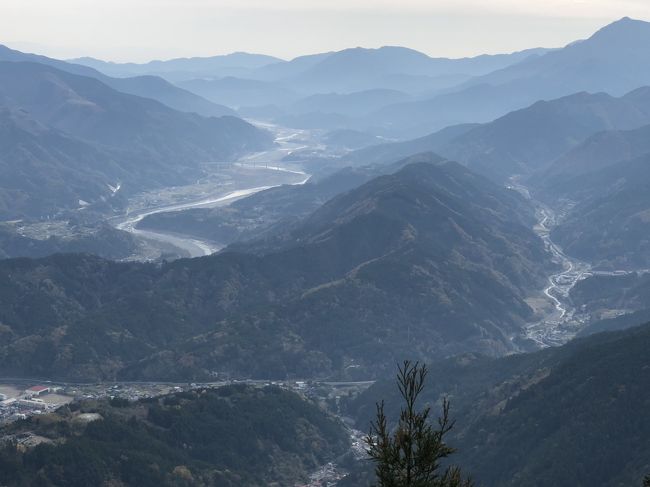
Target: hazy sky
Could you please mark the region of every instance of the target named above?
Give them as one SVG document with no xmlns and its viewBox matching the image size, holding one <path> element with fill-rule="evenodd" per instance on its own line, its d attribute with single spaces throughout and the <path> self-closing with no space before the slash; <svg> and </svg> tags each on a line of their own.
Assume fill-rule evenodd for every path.
<svg viewBox="0 0 650 487">
<path fill-rule="evenodd" d="M 0 42 L 19 49 L 65 58 L 86 55 L 118 61 L 140 61 L 181 56 L 222 54 L 237 51 L 259 52 L 287 58 L 303 54 L 360 46 L 402 45 L 423 51 L 430 55 L 455 57 L 485 53 L 507 52 L 536 46 L 555 47 L 586 36 L 604 24 L 625 16 L 650 20 L 650 0 L 0 0 Z"/>
</svg>

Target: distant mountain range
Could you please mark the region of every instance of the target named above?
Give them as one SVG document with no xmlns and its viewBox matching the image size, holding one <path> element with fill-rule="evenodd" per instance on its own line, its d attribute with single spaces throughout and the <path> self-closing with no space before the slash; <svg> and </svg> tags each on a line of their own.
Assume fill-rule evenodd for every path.
<svg viewBox="0 0 650 487">
<path fill-rule="evenodd" d="M 378 144 L 376 138 L 368 143 L 370 147 L 348 153 L 337 160 L 329 159 L 322 164 L 331 171 L 335 168 L 349 166 L 360 168 L 370 164 L 387 167 L 393 161 L 419 152 L 434 151 L 464 164 L 501 184 L 518 174 L 537 196 L 554 206 L 560 200 L 578 203 L 553 234 L 571 255 L 611 268 L 646 267 L 644 209 L 648 203 L 642 182 L 646 180 L 643 163 L 618 164 L 650 153 L 650 89 L 640 88 L 619 98 L 603 93 L 579 93 L 549 101 L 542 101 L 484 124 L 468 124 L 449 127 L 431 135 L 409 141 Z M 227 242 L 242 238 L 252 238 L 261 231 L 279 222 L 281 217 L 305 216 L 306 212 L 296 211 L 301 207 L 315 209 L 298 191 L 311 195 L 311 204 L 318 201 L 315 185 L 300 188 L 274 189 L 272 194 L 283 203 L 266 202 L 261 204 L 257 197 L 250 200 L 250 208 L 244 209 L 248 203 L 244 201 L 227 210 L 219 209 L 156 216 L 143 223 L 151 228 L 171 230 L 176 226 L 192 234 L 216 240 L 221 236 Z M 354 95 L 320 95 L 311 98 L 326 100 L 332 105 Z M 237 224 L 238 217 L 248 224 Z M 348 172 L 354 182 L 354 172 Z"/>
<path fill-rule="evenodd" d="M 89 58 L 76 59 L 72 61 L 98 70 L 109 76 L 131 76 L 154 75 L 162 77 L 213 102 L 234 108 L 247 107 L 261 107 L 272 105 L 286 116 L 305 115 L 304 109 L 295 110 L 292 104 L 298 102 L 300 106 L 311 101 L 299 101 L 314 95 L 341 95 L 379 90 L 388 90 L 402 93 L 401 98 L 387 97 L 378 104 L 367 106 L 365 110 L 356 109 L 346 114 L 359 118 L 390 104 L 406 102 L 414 95 L 427 96 L 469 80 L 473 76 L 483 75 L 548 51 L 547 49 L 533 49 L 509 54 L 480 56 L 460 59 L 432 58 L 420 52 L 401 47 L 386 46 L 378 49 L 355 48 L 298 57 L 290 61 L 264 56 L 242 53 L 204 58 L 175 59 L 167 61 L 154 61 L 144 64 L 124 64 L 108 63 Z M 337 109 L 355 107 L 354 101 L 336 106 L 316 105 L 310 112 L 313 125 L 326 114 L 347 115 Z M 304 118 L 297 117 L 290 120 L 294 126 L 305 126 Z M 343 118 L 327 127 L 342 128 Z"/>
<path fill-rule="evenodd" d="M 238 53 L 226 56 L 155 61 L 145 64 L 115 64 L 84 58 L 74 60 L 78 69 L 95 69 L 112 76 L 155 75 L 165 77 L 182 87 L 216 103 L 239 109 L 248 116 L 252 115 L 302 128 L 353 129 L 401 139 L 422 136 L 451 125 L 487 122 L 541 100 L 550 100 L 580 92 L 605 93 L 617 97 L 650 83 L 650 48 L 650 23 L 624 18 L 601 29 L 588 39 L 574 42 L 561 49 L 530 49 L 510 54 L 488 55 L 459 59 L 434 58 L 405 47 L 387 46 L 376 49 L 354 48 L 299 57 L 289 61 L 254 54 Z M 368 106 L 356 96 L 338 101 L 331 97 L 377 90 L 388 90 L 401 93 L 400 97 L 387 96 Z M 133 78 L 128 81 L 111 78 L 103 81 L 116 88 L 142 95 Z M 181 110 L 170 94 L 157 98 Z M 322 96 L 323 103 L 315 103 L 314 95 Z"/>
<path fill-rule="evenodd" d="M 205 118 L 198 115 L 176 111 L 156 101 L 119 92 L 93 78 L 72 74 L 41 63 L 0 62 L 0 143 L 3 149 L 0 159 L 0 210 L 3 218 L 39 217 L 88 205 L 112 205 L 117 186 L 127 193 L 154 186 L 175 184 L 201 173 L 201 161 L 226 158 L 268 147 L 272 144 L 272 136 L 235 117 Z"/>
<path fill-rule="evenodd" d="M 607 269 L 646 269 L 650 267 L 650 147 L 644 156 L 616 164 L 606 168 L 573 178 L 562 185 L 562 189 L 571 191 L 564 195 L 575 203 L 566 216 L 553 231 L 553 236 L 568 253 Z M 647 127 L 645 133 L 650 132 Z"/>
<path fill-rule="evenodd" d="M 392 366 L 405 352 L 425 356 L 434 353 L 444 356 L 471 349 L 497 355 L 511 350 L 511 338 L 531 313 L 523 297 L 542 284 L 548 260 L 540 240 L 529 230 L 533 214 L 516 193 L 497 186 L 454 163 L 412 163 L 394 175 L 379 177 L 348 193 L 336 197 L 285 236 L 281 234 L 255 247 L 255 254 L 227 252 L 204 259 L 183 260 L 167 265 L 116 264 L 88 256 L 62 256 L 41 260 L 6 260 L 0 262 L 1 312 L 6 346 L 0 350 L 0 369 L 4 374 L 75 378 L 191 378 L 218 371 L 256 377 L 284 377 L 289 374 L 367 377 Z M 44 278 L 53 284 L 47 287 L 39 286 Z M 40 354 L 45 347 L 54 353 Z"/>
<path fill-rule="evenodd" d="M 236 115 L 231 109 L 214 104 L 203 98 L 173 85 L 161 78 L 153 76 L 142 76 L 131 78 L 112 78 L 89 67 L 65 62 L 38 55 L 19 52 L 0 45 L 0 61 L 37 63 L 50 66 L 66 72 L 96 79 L 118 91 L 143 97 L 154 99 L 170 107 L 180 111 L 197 113 L 206 116 L 213 116 Z"/>
<path fill-rule="evenodd" d="M 581 143 L 593 145 L 587 138 L 602 131 L 635 129 L 650 123 L 650 89 L 641 88 L 618 98 L 602 93 L 593 94 L 579 93 L 549 101 L 539 101 L 528 107 L 507 114 L 491 122 L 483 124 L 466 124 L 449 127 L 428 136 L 408 141 L 377 145 L 348 154 L 343 158 L 351 163 L 380 163 L 419 152 L 434 151 L 459 162 L 494 179 L 502 180 L 514 175 L 526 175 L 545 169 L 570 150 L 579 151 Z M 569 167 L 566 163 L 559 161 L 555 165 L 559 168 Z M 563 157 L 576 158 L 570 153 Z"/>
<path fill-rule="evenodd" d="M 432 58 L 418 51 L 401 47 L 386 46 L 378 49 L 353 48 L 320 56 L 307 62 L 304 58 L 298 58 L 288 63 L 278 65 L 270 76 L 269 67 L 260 69 L 257 73 L 252 73 L 254 78 L 270 80 L 282 80 L 296 89 L 313 93 L 334 92 L 344 93 L 374 88 L 393 89 L 403 91 L 409 80 L 418 80 L 422 91 L 427 91 L 429 82 L 437 78 L 460 74 L 469 77 L 490 72 L 546 51 L 540 48 L 507 55 L 483 56 L 461 59 Z M 295 69 L 299 65 L 301 69 Z"/>
<path fill-rule="evenodd" d="M 117 77 L 128 77 L 148 75 L 160 76 L 172 82 L 203 78 L 211 78 L 246 75 L 252 70 L 272 64 L 283 63 L 281 59 L 271 56 L 241 52 L 231 54 L 206 57 L 178 58 L 167 60 L 157 60 L 142 64 L 132 63 L 121 63 L 107 62 L 89 57 L 78 58 L 69 60 L 70 63 L 84 65 L 95 69 L 107 75 Z"/>
<path fill-rule="evenodd" d="M 551 99 L 581 91 L 604 92 L 618 96 L 650 83 L 650 51 L 647 47 L 650 42 L 650 23 L 625 18 L 600 30 L 587 40 L 570 44 L 565 48 L 530 57 L 512 65 L 485 75 L 476 77 L 444 94 L 422 101 L 411 102 L 385 107 L 367 117 L 366 126 L 383 127 L 400 135 L 424 134 L 449 125 L 468 122 L 484 122 L 540 100 Z"/>
<path fill-rule="evenodd" d="M 302 92 L 358 91 L 370 88 L 380 88 L 381 83 L 397 82 L 400 76 L 431 78 L 456 75 L 467 77 L 485 74 L 505 67 L 534 55 L 538 55 L 548 51 L 547 49 L 531 49 L 511 54 L 487 55 L 461 59 L 433 58 L 412 49 L 392 46 L 385 46 L 377 49 L 353 48 L 340 51 L 302 56 L 289 61 L 259 54 L 239 53 L 213 57 L 172 59 L 167 61 L 153 61 L 145 64 L 105 62 L 91 58 L 70 59 L 70 63 L 81 64 L 98 70 L 110 76 L 127 76 L 150 75 L 162 76 L 173 82 L 195 79 L 216 79 L 228 77 L 236 77 L 244 79 L 287 83 L 296 87 Z"/>
</svg>

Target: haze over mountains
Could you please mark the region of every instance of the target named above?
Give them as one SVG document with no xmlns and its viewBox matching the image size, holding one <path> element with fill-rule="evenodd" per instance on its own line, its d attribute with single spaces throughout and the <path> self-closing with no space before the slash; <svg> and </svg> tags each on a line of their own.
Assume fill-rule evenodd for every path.
<svg viewBox="0 0 650 487">
<path fill-rule="evenodd" d="M 491 122 L 483 124 L 468 124 L 449 127 L 433 134 L 414 140 L 377 145 L 347 154 L 344 158 L 352 163 L 388 161 L 397 157 L 404 157 L 415 152 L 434 151 L 464 163 L 474 170 L 484 173 L 495 179 L 543 170 L 556 159 L 582 143 L 588 144 L 587 138 L 603 131 L 635 129 L 650 124 L 650 91 L 646 88 L 641 88 L 617 98 L 605 93 L 590 94 L 583 92 L 553 100 L 537 102 L 530 106 L 507 114 Z M 563 168 L 568 165 L 560 160 L 556 166 Z M 574 158 L 578 154 L 568 153 L 564 158 Z"/>
<path fill-rule="evenodd" d="M 195 112 L 207 116 L 218 116 L 235 114 L 226 107 L 215 105 L 200 97 L 179 88 L 158 77 L 146 76 L 118 79 L 107 76 L 94 69 L 84 66 L 61 61 L 34 54 L 24 53 L 10 49 L 5 46 L 0 46 L 0 61 L 23 62 L 31 62 L 48 65 L 67 72 L 97 79 L 119 91 L 126 93 L 155 99 L 171 107 L 182 111 Z"/>
<path fill-rule="evenodd" d="M 1 200 L 12 200 L 2 205 L 4 216 L 9 219 L 20 217 L 52 214 L 62 209 L 77 209 L 82 201 L 89 205 L 110 203 L 118 186 L 130 194 L 148 187 L 176 184 L 201 173 L 200 162 L 223 159 L 250 151 L 269 147 L 272 141 L 269 135 L 236 118 L 205 118 L 195 114 L 178 112 L 153 100 L 125 94 L 115 90 L 92 78 L 72 74 L 38 63 L 0 62 L 0 97 L 3 107 L 2 116 L 3 171 L 6 176 L 0 181 Z"/>
<path fill-rule="evenodd" d="M 420 103 L 409 103 L 386 107 L 372 115 L 373 124 L 398 127 L 405 132 L 429 131 L 456 123 L 487 121 L 507 112 L 530 104 L 541 99 L 549 99 L 581 91 L 599 92 L 604 91 L 614 95 L 621 95 L 638 87 L 650 84 L 650 72 L 648 68 L 648 51 L 644 47 L 650 39 L 650 25 L 646 22 L 625 18 L 600 30 L 587 40 L 573 43 L 562 49 L 527 59 L 511 66 L 471 80 L 455 89 Z"/>
<path fill-rule="evenodd" d="M 144 65 L 117 65 L 86 59 L 73 60 L 112 75 L 156 74 L 163 77 L 214 102 L 236 108 L 246 108 L 245 114 L 261 114 L 264 106 L 273 105 L 285 117 L 304 114 L 309 100 L 301 101 L 311 95 L 336 93 L 349 95 L 343 105 L 350 108 L 352 112 L 344 113 L 335 106 L 321 105 L 312 106 L 309 111 L 316 126 L 327 119 L 326 114 L 342 115 L 332 127 L 343 124 L 362 127 L 364 122 L 356 120 L 387 105 L 407 101 L 413 96 L 424 97 L 429 93 L 448 88 L 475 76 L 485 74 L 547 51 L 543 49 L 533 49 L 507 55 L 479 56 L 475 58 L 457 59 L 434 58 L 410 49 L 389 46 L 376 49 L 353 48 L 340 51 L 299 57 L 290 61 L 283 61 L 262 56 L 241 54 L 194 59 L 180 59 L 148 63 Z M 392 98 L 386 98 L 379 103 L 369 105 L 363 100 L 374 90 L 390 90 L 396 93 Z M 290 119 L 299 127 L 306 123 L 304 117 Z"/>
<path fill-rule="evenodd" d="M 175 108 L 211 114 L 205 103 L 187 98 L 189 92 L 176 88 L 172 95 L 170 83 L 163 89 L 161 80 L 150 76 L 159 76 L 218 104 L 241 110 L 245 115 L 280 120 L 298 127 L 351 128 L 394 137 L 422 135 L 452 124 L 487 121 L 542 99 L 552 99 L 582 91 L 605 92 L 618 97 L 650 82 L 650 73 L 643 67 L 648 65 L 647 51 L 641 47 L 650 40 L 650 29 L 646 22 L 625 18 L 602 29 L 586 40 L 575 42 L 561 49 L 531 49 L 507 55 L 495 55 L 461 59 L 432 58 L 414 50 L 389 46 L 378 49 L 357 48 L 300 57 L 289 61 L 261 55 L 242 53 L 204 58 L 176 59 L 139 64 L 114 64 L 87 58 L 76 59 L 66 68 L 90 76 L 103 76 L 102 81 L 118 89 L 140 95 L 148 93 Z M 342 105 L 330 104 L 314 105 L 303 99 L 315 95 L 330 95 L 335 93 L 348 96 Z M 364 101 L 373 90 L 392 90 L 395 94 L 368 106 Z M 19 53 L 8 51 L 15 60 Z"/>
<path fill-rule="evenodd" d="M 310 480 L 360 486 L 374 484 L 373 474 L 349 451 L 349 432 L 336 416 L 351 418 L 365 431 L 375 401 L 384 398 L 391 413 L 398 407 L 387 381 L 404 358 L 432 363 L 433 382 L 424 399 L 433 406 L 450 396 L 459 420 L 451 445 L 460 447 L 458 459 L 482 484 L 500 486 L 634 485 L 650 471 L 647 415 L 650 272 L 650 23 L 624 18 L 569 46 L 461 59 L 434 58 L 404 47 L 353 48 L 284 60 L 250 53 L 121 64 L 82 58 L 67 62 L 0 47 L 0 375 L 18 380 L 59 381 L 63 391 L 93 387 L 91 396 L 56 411 L 30 396 L 0 401 L 0 475 L 6 485 L 58 485 L 70 481 L 132 485 L 292 485 Z M 162 397 L 120 397 L 122 384 L 146 381 L 177 391 Z M 299 390 L 299 395 L 263 385 L 271 381 Z M 250 386 L 213 386 L 241 380 Z"/>
<path fill-rule="evenodd" d="M 107 62 L 88 57 L 68 60 L 70 63 L 88 66 L 115 77 L 128 77 L 148 75 L 159 76 L 174 81 L 205 77 L 224 76 L 222 77 L 240 75 L 267 65 L 282 62 L 279 58 L 263 55 L 238 52 L 227 55 L 208 57 L 181 58 L 164 61 L 154 61 L 144 64 Z"/>
</svg>

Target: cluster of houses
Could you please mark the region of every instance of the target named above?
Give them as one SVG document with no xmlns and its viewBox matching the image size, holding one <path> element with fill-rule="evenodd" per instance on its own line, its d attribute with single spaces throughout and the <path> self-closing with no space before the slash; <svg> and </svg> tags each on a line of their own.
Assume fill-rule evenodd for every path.
<svg viewBox="0 0 650 487">
<path fill-rule="evenodd" d="M 16 419 L 23 419 L 32 414 L 40 414 L 56 408 L 56 405 L 47 403 L 40 397 L 51 392 L 55 392 L 52 387 L 37 385 L 26 388 L 20 396 L 8 398 L 5 394 L 0 394 L 0 421 L 4 421 Z"/>
</svg>

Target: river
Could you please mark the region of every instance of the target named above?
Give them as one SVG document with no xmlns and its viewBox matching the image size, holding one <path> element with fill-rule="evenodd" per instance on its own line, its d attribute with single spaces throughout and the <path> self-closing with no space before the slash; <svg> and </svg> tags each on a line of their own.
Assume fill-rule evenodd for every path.
<svg viewBox="0 0 650 487">
<path fill-rule="evenodd" d="M 543 294 L 552 304 L 551 312 L 547 313 L 541 320 L 528 324 L 524 331 L 524 336 L 542 347 L 555 346 L 561 345 L 573 338 L 588 321 L 589 316 L 578 312 L 571 303 L 570 294 L 571 290 L 579 281 L 592 275 L 592 265 L 566 255 L 561 248 L 551 238 L 551 231 L 556 222 L 556 217 L 554 211 L 538 202 L 535 202 L 537 206 L 538 223 L 533 229 L 543 241 L 546 249 L 551 255 L 552 260 L 559 265 L 561 270 L 548 276 L 548 286 L 543 290 Z"/>
<path fill-rule="evenodd" d="M 553 261 L 557 264 L 560 270 L 549 275 L 548 284 L 543 291 L 543 296 L 551 305 L 539 320 L 527 324 L 523 331 L 523 337 L 534 342 L 537 346 L 542 348 L 562 345 L 573 339 L 590 320 L 591 316 L 576 308 L 571 301 L 570 292 L 578 282 L 596 275 L 609 276 L 630 274 L 640 272 L 647 272 L 647 270 L 628 271 L 624 270 L 610 271 L 604 271 L 594 270 L 592 264 L 566 255 L 560 246 L 552 240 L 551 235 L 552 230 L 558 223 L 556 213 L 552 208 L 533 198 L 528 189 L 516 180 L 518 178 L 512 178 L 511 183 L 508 187 L 517 191 L 530 201 L 536 210 L 537 224 L 532 228 L 542 240 Z"/>
<path fill-rule="evenodd" d="M 285 184 L 304 185 L 311 177 L 294 164 L 286 164 L 282 162 L 284 157 L 306 147 L 304 141 L 309 140 L 310 134 L 306 131 L 289 129 L 268 124 L 257 124 L 274 133 L 276 146 L 272 149 L 247 155 L 232 163 L 232 168 L 248 173 L 238 179 L 235 175 L 227 185 L 220 181 L 219 169 L 214 170 L 209 176 L 197 181 L 195 185 L 181 186 L 170 189 L 171 196 L 162 197 L 163 192 L 140 194 L 132 200 L 125 214 L 112 220 L 113 227 L 126 231 L 154 245 L 161 244 L 161 248 L 176 248 L 189 257 L 198 257 L 212 254 L 224 247 L 218 243 L 199 239 L 178 233 L 144 230 L 138 228 L 138 224 L 146 217 L 159 213 L 179 211 L 197 208 L 211 208 L 228 205 L 237 200 L 268 189 Z M 251 181 L 263 181 L 271 179 L 268 175 L 272 175 L 273 184 L 251 185 Z M 149 260 L 153 257 L 149 254 L 134 256 L 134 260 Z M 249 174 L 256 174 L 258 178 L 252 178 Z M 210 168 L 210 162 L 205 165 Z"/>
</svg>

